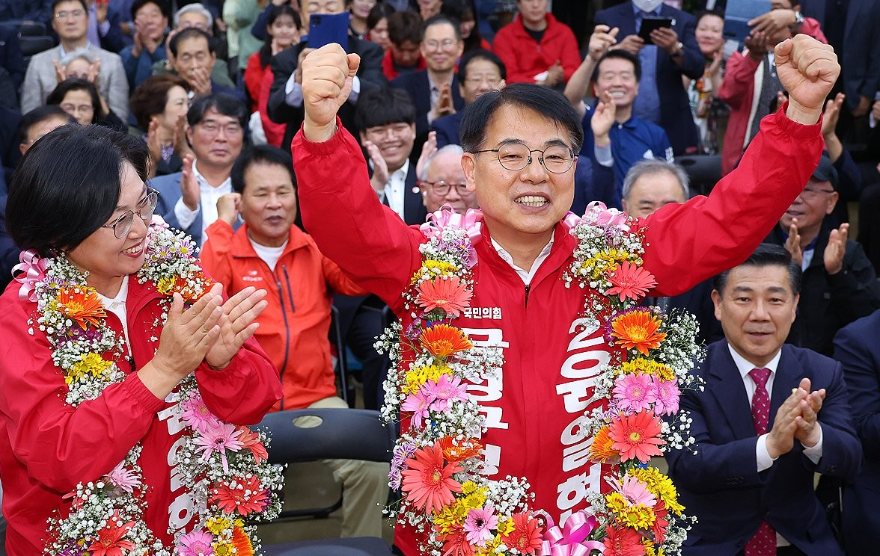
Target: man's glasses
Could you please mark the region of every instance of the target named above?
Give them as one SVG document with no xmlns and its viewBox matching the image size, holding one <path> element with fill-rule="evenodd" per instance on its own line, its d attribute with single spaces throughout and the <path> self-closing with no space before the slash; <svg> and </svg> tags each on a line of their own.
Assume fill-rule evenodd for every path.
<svg viewBox="0 0 880 556">
<path fill-rule="evenodd" d="M 814 199 L 821 194 L 831 194 L 835 192 L 834 189 L 816 189 L 806 188 L 801 192 L 800 196 L 807 199 Z"/>
<path fill-rule="evenodd" d="M 444 50 L 448 50 L 457 44 L 457 41 L 452 39 L 445 39 L 441 41 L 435 40 L 428 40 L 424 42 L 424 44 L 427 50 L 432 51 L 437 50 L 441 48 Z"/>
<path fill-rule="evenodd" d="M 54 18 L 61 20 L 65 20 L 69 18 L 76 19 L 83 17 L 87 13 L 83 10 L 79 9 L 68 12 L 69 11 L 61 11 L 54 14 Z"/>
<path fill-rule="evenodd" d="M 459 196 L 466 197 L 472 195 L 473 191 L 468 191 L 466 183 L 451 184 L 441 180 L 436 182 L 424 181 L 418 181 L 419 185 L 424 185 L 431 188 L 434 193 L 440 196 L 446 196 L 454 186 Z"/>
<path fill-rule="evenodd" d="M 500 165 L 510 171 L 521 171 L 532 163 L 532 153 L 540 153 L 538 159 L 547 171 L 556 174 L 562 174 L 571 169 L 575 156 L 571 149 L 562 145 L 553 145 L 543 150 L 531 149 L 520 143 L 511 143 L 496 149 L 486 149 L 474 152 L 474 154 L 489 152 L 496 153 Z"/>
<path fill-rule="evenodd" d="M 137 204 L 134 210 L 128 210 L 111 223 L 100 227 L 113 229 L 116 238 L 121 239 L 127 235 L 131 228 L 135 213 L 146 223 L 151 219 L 157 205 L 158 196 L 158 192 L 152 188 L 148 188 L 146 196 Z"/>
<path fill-rule="evenodd" d="M 208 121 L 198 124 L 202 131 L 207 135 L 213 136 L 218 134 L 221 129 L 223 129 L 227 137 L 239 137 L 243 132 L 243 128 L 237 123 L 232 123 L 222 124 L 212 121 Z"/>
</svg>

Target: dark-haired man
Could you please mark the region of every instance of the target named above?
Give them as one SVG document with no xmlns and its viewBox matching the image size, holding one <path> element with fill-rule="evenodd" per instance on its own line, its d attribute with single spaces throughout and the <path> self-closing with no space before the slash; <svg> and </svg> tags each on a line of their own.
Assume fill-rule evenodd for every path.
<svg viewBox="0 0 880 556">
<path fill-rule="evenodd" d="M 100 62 L 100 70 L 95 84 L 111 110 L 124 121 L 128 115 L 129 86 L 119 55 L 102 49 L 100 45 L 91 43 L 88 39 L 87 32 L 89 13 L 85 0 L 53 0 L 51 27 L 58 35 L 60 42 L 58 46 L 34 55 L 29 62 L 21 92 L 21 110 L 23 114 L 45 103 L 46 99 L 58 84 L 58 71 L 56 66 L 65 55 L 79 49 L 85 49 Z"/>
<path fill-rule="evenodd" d="M 466 107 L 471 104 L 482 94 L 505 86 L 506 72 L 505 66 L 498 56 L 489 51 L 478 49 L 465 54 L 459 63 L 458 78 L 460 93 Z M 452 144 L 457 145 L 459 141 L 459 130 L 465 110 L 459 110 L 453 114 L 441 117 L 433 121 L 431 125 L 432 131 L 436 131 L 436 139 L 438 148 Z"/>
<path fill-rule="evenodd" d="M 187 232 L 199 246 L 204 242 L 206 228 L 217 219 L 217 201 L 224 195 L 232 192 L 230 176 L 233 164 L 241 152 L 244 141 L 244 132 L 248 114 L 243 102 L 235 97 L 222 93 L 201 96 L 194 101 L 187 114 L 188 128 L 186 134 L 195 156 L 186 155 L 183 162 L 183 171 L 151 179 L 150 185 L 160 193 L 156 213 L 161 215 L 170 226 Z"/>
<path fill-rule="evenodd" d="M 269 118 L 273 121 L 287 126 L 281 148 L 287 150 L 295 133 L 300 129 L 304 115 L 303 109 L 302 80 L 300 65 L 305 56 L 312 51 L 306 40 L 272 57 L 271 67 L 274 78 L 267 106 Z M 382 71 L 383 50 L 378 45 L 349 35 L 345 51 L 358 54 L 361 60 L 358 73 L 353 81 L 352 92 L 345 105 L 340 111 L 343 125 L 353 134 L 357 134 L 357 129 L 354 123 L 354 114 L 359 95 L 363 92 L 388 86 Z M 301 12 L 304 27 L 308 28 L 310 13 L 338 14 L 346 11 L 345 3 L 341 0 L 308 0 L 301 2 Z"/>
<path fill-rule="evenodd" d="M 674 449 L 667 456 L 671 476 L 677 485 L 680 501 L 696 519 L 681 552 L 685 556 L 735 556 L 739 554 L 773 554 L 797 556 L 843 556 L 844 552 L 835 539 L 813 487 L 814 473 L 851 479 L 859 469 L 862 452 L 851 418 L 841 364 L 811 351 L 784 344 L 796 316 L 801 280 L 801 268 L 782 247 L 763 244 L 742 264 L 717 276 L 712 296 L 726 339 L 710 345 L 706 359 L 695 371 L 704 381 L 704 389 L 685 391 L 681 403 L 692 419 L 690 431 L 696 441 L 695 452 Z"/>
<path fill-rule="evenodd" d="M 364 293 L 344 276 L 339 267 L 321 254 L 311 238 L 294 225 L 297 210 L 290 156 L 276 147 L 258 146 L 244 152 L 232 170 L 231 180 L 234 193 L 219 198 L 218 218 L 207 230 L 209 237 L 200 256 L 205 268 L 230 297 L 250 285 L 266 289 L 268 306 L 256 321 L 261 325 L 254 336 L 272 360 L 282 379 L 283 397 L 272 410 L 312 408 L 347 408 L 346 402 L 337 396 L 328 335 L 331 318 L 331 293 L 357 294 Z M 326 460 L 344 486 L 342 536 L 382 536 L 382 506 L 387 500 L 388 463 L 345 460 Z M 237 231 L 240 216 L 245 222 Z"/>
<path fill-rule="evenodd" d="M 195 27 L 190 27 L 177 32 L 169 42 L 169 49 L 172 55 L 169 60 L 174 71 L 188 82 L 195 97 L 201 96 L 213 93 L 223 93 L 231 95 L 243 101 L 242 93 L 234 89 L 230 89 L 215 82 L 212 77 L 216 58 L 214 45 L 211 37 L 207 32 Z"/>
<path fill-rule="evenodd" d="M 422 38 L 422 20 L 417 13 L 408 10 L 394 13 L 387 17 L 388 32 L 390 45 L 382 61 L 383 74 L 390 81 L 404 73 L 426 69 L 425 60 L 420 51 L 420 46 Z"/>
<path fill-rule="evenodd" d="M 599 367 L 611 356 L 601 323 L 584 331 L 581 311 L 601 294 L 590 288 L 567 288 L 561 274 L 571 266 L 577 242 L 563 223 L 574 196 L 574 159 L 584 138 L 577 114 L 563 95 L 545 87 L 519 83 L 482 95 L 466 113 L 461 127 L 462 163 L 468 189 L 474 191 L 482 213 L 481 239 L 474 242 L 475 278 L 471 308 L 479 307 L 486 319 L 462 314 L 451 322 L 472 337 L 503 349 L 505 365 L 495 381 L 472 386 L 489 418 L 483 442 L 486 474 L 493 480 L 509 475 L 526 477 L 535 495 L 534 507 L 547 511 L 556 522 L 589 505 L 588 494 L 604 487 L 601 465 L 566 456 L 571 429 L 591 406 L 592 378 L 573 377 L 565 361 L 578 361 L 581 369 Z M 793 94 L 787 108 L 764 121 L 765 130 L 736 173 L 716 185 L 712 196 L 665 206 L 646 219 L 644 266 L 659 282 L 654 295 L 674 295 L 744 258 L 757 246 L 804 184 L 823 147 L 818 122 L 824 100 L 839 72 L 832 50 L 807 37 L 798 37 L 777 49 L 778 73 Z M 375 198 L 355 139 L 337 127 L 336 111 L 345 101 L 358 60 L 330 44 L 304 61 L 306 121 L 293 146 L 304 222 L 320 248 L 360 285 L 382 297 L 399 316 L 404 331 L 414 320 L 410 310 L 405 309 L 402 294 L 422 262 L 419 246 L 427 240 L 418 228 L 408 228 Z M 415 532 L 400 526 L 394 543 L 407 555 L 419 554 Z"/>
</svg>

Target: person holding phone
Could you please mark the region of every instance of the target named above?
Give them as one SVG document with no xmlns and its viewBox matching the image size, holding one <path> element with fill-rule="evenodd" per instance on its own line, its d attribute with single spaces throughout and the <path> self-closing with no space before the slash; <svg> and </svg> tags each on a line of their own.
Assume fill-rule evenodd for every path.
<svg viewBox="0 0 880 556">
<path fill-rule="evenodd" d="M 315 43 L 304 38 L 302 42 L 272 57 L 271 68 L 274 77 L 267 105 L 268 117 L 276 123 L 287 125 L 281 147 L 287 150 L 296 131 L 300 128 L 304 116 L 302 100 L 302 77 L 299 68 L 303 59 L 315 49 Z M 357 134 L 357 129 L 354 123 L 354 112 L 358 96 L 363 91 L 388 86 L 382 71 L 382 59 L 385 53 L 379 45 L 348 35 L 346 44 L 342 45 L 347 52 L 359 54 L 361 62 L 353 87 L 353 93 L 339 112 L 342 122 L 352 133 Z M 303 0 L 301 7 L 301 14 L 304 26 L 310 27 L 311 14 L 341 14 L 346 12 L 346 3 L 342 0 Z"/>
<path fill-rule="evenodd" d="M 696 22 L 692 15 L 664 4 L 659 0 L 632 0 L 596 13 L 596 25 L 606 25 L 609 29 L 620 28 L 616 44 L 612 47 L 625 50 L 639 57 L 643 75 L 639 92 L 633 108 L 635 116 L 657 124 L 665 130 L 676 155 L 696 151 L 699 140 L 697 128 L 692 119 L 681 117 L 690 111 L 689 100 L 682 80 L 683 76 L 693 79 L 701 78 L 704 70 L 704 58 L 697 43 L 695 34 Z M 653 29 L 648 33 L 641 33 L 643 27 Z"/>
</svg>

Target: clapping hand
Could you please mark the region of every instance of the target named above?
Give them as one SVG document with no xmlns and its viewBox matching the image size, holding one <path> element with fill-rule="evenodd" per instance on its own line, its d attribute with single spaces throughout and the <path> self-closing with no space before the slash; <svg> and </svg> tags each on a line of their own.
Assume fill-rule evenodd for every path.
<svg viewBox="0 0 880 556">
<path fill-rule="evenodd" d="M 306 139 L 312 141 L 326 141 L 335 134 L 336 117 L 338 110 L 347 100 L 351 92 L 353 79 L 359 67 L 360 57 L 355 54 L 346 54 L 340 45 L 331 43 L 313 52 L 303 60 L 302 68 L 303 76 L 303 97 L 304 115 L 303 132 Z"/>
<path fill-rule="evenodd" d="M 803 257 L 803 252 L 800 243 L 801 239 L 799 234 L 798 225 L 797 227 L 798 222 L 796 218 L 793 218 L 788 233 L 788 237 L 785 242 L 784 247 L 790 253 L 793 262 L 800 266 L 802 265 Z"/>
<path fill-rule="evenodd" d="M 259 325 L 255 320 L 269 304 L 263 299 L 266 295 L 266 290 L 258 290 L 253 287 L 247 287 L 226 301 L 222 306 L 222 312 L 217 324 L 218 333 L 214 336 L 214 340 L 205 356 L 205 360 L 211 368 L 218 370 L 225 368 L 247 340 L 253 335 Z M 219 287 L 218 283 L 212 288 L 212 292 Z"/>
<path fill-rule="evenodd" d="M 444 116 L 456 113 L 455 112 L 451 87 L 450 83 L 444 83 L 439 86 L 439 94 L 438 99 L 431 111 L 432 121 Z"/>
<path fill-rule="evenodd" d="M 424 144 L 419 158 L 416 165 L 416 176 L 422 176 L 423 169 L 427 162 L 438 150 L 437 146 L 436 131 L 430 131 L 427 139 Z"/>
<path fill-rule="evenodd" d="M 183 203 L 189 210 L 194 211 L 199 208 L 200 198 L 200 187 L 196 178 L 193 167 L 195 160 L 192 154 L 187 154 L 183 161 L 182 172 L 180 183 Z"/>
<path fill-rule="evenodd" d="M 846 251 L 846 245 L 848 237 L 848 232 L 849 224 L 844 223 L 837 229 L 831 231 L 829 237 L 828 242 L 824 251 L 824 264 L 826 271 L 829 275 L 834 275 L 841 271 L 843 267 L 844 258 Z"/>
<path fill-rule="evenodd" d="M 373 173 L 370 180 L 371 185 L 378 194 L 383 192 L 389 180 L 389 173 L 387 164 L 381 154 L 380 150 L 377 145 L 371 141 L 364 141 L 363 144 L 373 165 Z"/>
<path fill-rule="evenodd" d="M 604 91 L 596 106 L 593 117 L 591 119 L 591 128 L 593 132 L 596 146 L 603 147 L 610 145 L 609 133 L 615 121 L 616 113 L 616 106 L 609 91 Z"/>
</svg>

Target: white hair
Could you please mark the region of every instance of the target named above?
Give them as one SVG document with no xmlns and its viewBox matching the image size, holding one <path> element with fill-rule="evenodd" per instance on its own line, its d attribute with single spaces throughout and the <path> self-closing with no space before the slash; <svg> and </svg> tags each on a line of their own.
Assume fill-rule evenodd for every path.
<svg viewBox="0 0 880 556">
<path fill-rule="evenodd" d="M 453 144 L 449 144 L 436 151 L 426 162 L 419 177 L 422 180 L 427 180 L 428 171 L 434 159 L 440 156 L 453 155 L 460 157 L 464 154 L 463 148 L 459 145 Z"/>
<path fill-rule="evenodd" d="M 203 15 L 206 19 L 208 32 L 210 33 L 213 28 L 213 17 L 210 11 L 201 3 L 195 3 L 184 6 L 175 13 L 173 20 L 173 25 L 176 30 L 179 26 L 180 17 L 184 14 L 191 12 L 195 12 Z"/>
</svg>

